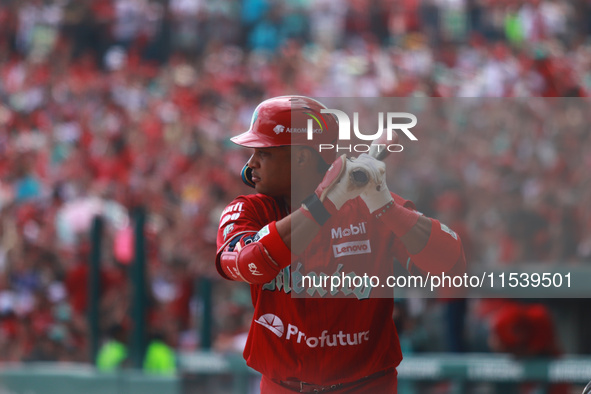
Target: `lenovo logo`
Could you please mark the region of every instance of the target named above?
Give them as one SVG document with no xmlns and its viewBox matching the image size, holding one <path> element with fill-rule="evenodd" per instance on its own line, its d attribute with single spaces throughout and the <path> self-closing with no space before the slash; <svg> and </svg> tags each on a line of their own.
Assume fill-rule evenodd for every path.
<svg viewBox="0 0 591 394">
<path fill-rule="evenodd" d="M 333 245 L 333 249 L 335 258 L 341 257 L 349 255 L 353 255 L 371 253 L 371 249 L 369 240 L 358 241 L 348 242 L 336 245 Z"/>
</svg>

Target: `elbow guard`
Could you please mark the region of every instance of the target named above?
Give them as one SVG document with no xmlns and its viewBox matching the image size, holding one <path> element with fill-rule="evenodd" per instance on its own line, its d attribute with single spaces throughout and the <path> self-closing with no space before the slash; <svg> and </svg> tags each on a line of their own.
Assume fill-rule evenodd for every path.
<svg viewBox="0 0 591 394">
<path fill-rule="evenodd" d="M 234 280 L 247 282 L 251 284 L 256 283 L 265 283 L 275 278 L 280 269 L 279 265 L 273 260 L 263 245 L 257 242 L 253 242 L 243 247 L 238 251 L 225 251 L 221 253 L 220 260 L 220 267 L 225 275 L 229 278 Z"/>
<path fill-rule="evenodd" d="M 456 263 L 463 253 L 460 239 L 455 232 L 450 229 L 445 225 L 434 219 L 431 219 L 431 232 L 427 243 L 423 249 L 418 253 L 410 256 L 413 263 L 417 265 L 422 270 L 436 274 L 449 271 Z"/>
<path fill-rule="evenodd" d="M 291 263 L 291 253 L 277 232 L 274 221 L 261 229 L 250 243 L 242 242 L 242 240 L 235 242 L 229 242 L 218 255 L 217 267 L 221 275 L 229 279 L 246 282 L 250 284 L 259 284 L 266 283 L 275 278 L 279 270 L 287 266 Z"/>
</svg>

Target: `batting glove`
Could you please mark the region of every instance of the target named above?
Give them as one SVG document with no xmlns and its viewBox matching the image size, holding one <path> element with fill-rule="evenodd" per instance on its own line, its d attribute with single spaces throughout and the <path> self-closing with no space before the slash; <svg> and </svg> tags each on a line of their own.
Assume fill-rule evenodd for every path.
<svg viewBox="0 0 591 394">
<path fill-rule="evenodd" d="M 374 158 L 367 154 L 362 154 L 354 161 L 359 164 L 359 166 L 367 169 L 367 175 L 369 180 L 361 195 L 362 201 L 363 199 L 371 214 L 394 200 L 386 183 L 386 176 L 385 178 L 386 167 L 385 163 Z"/>
<path fill-rule="evenodd" d="M 366 186 L 355 183 L 353 173 L 358 171 L 371 172 L 371 168 L 367 167 L 365 163 L 359 163 L 355 160 L 348 160 L 346 155 L 342 155 L 334 161 L 321 182 L 316 189 L 314 194 L 304 200 L 303 206 L 311 215 L 315 221 L 322 225 L 330 216 L 335 214 L 339 211 L 346 201 L 358 197 L 363 191 Z"/>
</svg>

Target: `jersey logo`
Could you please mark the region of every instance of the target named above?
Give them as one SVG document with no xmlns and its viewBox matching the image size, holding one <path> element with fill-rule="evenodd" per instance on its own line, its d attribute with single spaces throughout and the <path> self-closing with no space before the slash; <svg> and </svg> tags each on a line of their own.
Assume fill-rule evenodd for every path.
<svg viewBox="0 0 591 394">
<path fill-rule="evenodd" d="M 264 237 L 269 234 L 270 234 L 269 225 L 265 225 L 254 237 L 254 242 L 257 242 Z"/>
<path fill-rule="evenodd" d="M 226 207 L 223 211 L 220 220 L 220 228 L 225 225 L 228 221 L 232 220 L 232 221 L 236 220 L 240 217 L 242 210 L 243 212 L 243 208 L 244 202 L 239 202 Z"/>
<path fill-rule="evenodd" d="M 311 336 L 306 333 L 301 331 L 297 326 L 288 323 L 288 328 L 285 340 L 290 340 L 298 344 L 304 344 L 311 348 L 316 348 L 362 345 L 369 340 L 370 330 L 351 333 L 346 333 L 341 330 L 337 333 L 326 330 L 322 331 L 319 336 Z M 267 313 L 258 318 L 255 322 L 260 325 L 268 329 L 278 337 L 282 338 L 285 332 L 285 327 L 280 318 L 273 314 Z"/>
<path fill-rule="evenodd" d="M 225 241 L 228 234 L 233 230 L 235 224 L 231 223 L 225 227 L 223 231 L 223 237 L 224 241 Z"/>
<path fill-rule="evenodd" d="M 226 215 L 221 219 L 220 223 L 220 227 L 221 227 L 227 223 L 228 221 L 232 220 L 232 221 L 236 220 L 240 217 L 241 213 L 239 212 L 235 212 L 237 213 L 231 213 Z"/>
<path fill-rule="evenodd" d="M 339 239 L 344 237 L 348 237 L 354 235 L 362 234 L 366 234 L 367 231 L 365 226 L 367 222 L 361 222 L 356 225 L 350 224 L 349 226 L 342 228 L 344 227 L 331 228 L 331 239 Z"/>
<path fill-rule="evenodd" d="M 342 243 L 337 245 L 333 245 L 333 250 L 335 258 L 337 258 L 350 255 L 367 254 L 371 253 L 370 240 L 363 240 L 361 241 L 357 241 Z"/>
<path fill-rule="evenodd" d="M 231 212 L 242 212 L 244 203 L 243 202 L 239 202 L 234 204 L 233 204 L 226 207 L 223 211 L 221 216 Z"/>
<path fill-rule="evenodd" d="M 310 336 L 300 330 L 297 326 L 288 323 L 288 328 L 285 340 L 294 340 L 299 344 L 305 344 L 310 348 L 314 348 L 318 347 L 322 348 L 327 347 L 342 346 L 361 345 L 369 341 L 370 330 L 352 333 L 345 333 L 341 330 L 337 333 L 331 333 L 327 330 L 323 330 L 320 336 Z"/>
<path fill-rule="evenodd" d="M 281 338 L 284 333 L 284 325 L 280 318 L 273 314 L 269 313 L 263 315 L 254 321 L 257 323 L 268 329 L 272 332 L 278 337 Z"/>
<path fill-rule="evenodd" d="M 255 263 L 249 263 L 248 266 L 251 273 L 251 274 L 256 276 L 260 276 L 262 275 L 258 270 L 258 268 Z"/>
</svg>

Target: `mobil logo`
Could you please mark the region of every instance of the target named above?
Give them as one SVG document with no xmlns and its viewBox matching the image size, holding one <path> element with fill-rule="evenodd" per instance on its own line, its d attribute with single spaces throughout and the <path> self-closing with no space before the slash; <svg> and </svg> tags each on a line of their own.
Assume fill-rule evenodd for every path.
<svg viewBox="0 0 591 394">
<path fill-rule="evenodd" d="M 331 230 L 331 239 L 339 239 L 345 237 L 352 236 L 350 235 L 366 234 L 367 230 L 366 229 L 366 222 L 361 222 L 356 225 L 352 224 L 348 225 L 350 226 L 333 228 Z"/>
</svg>

